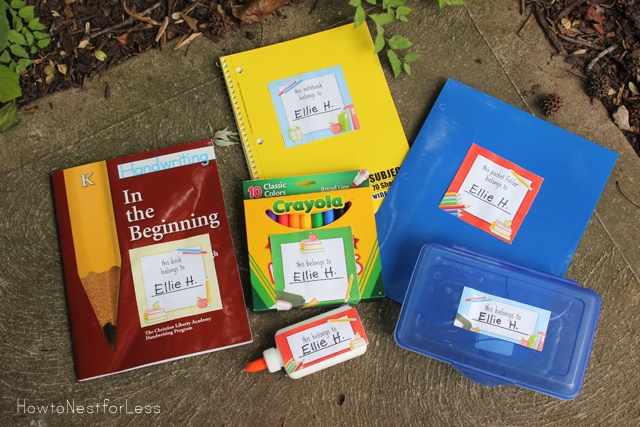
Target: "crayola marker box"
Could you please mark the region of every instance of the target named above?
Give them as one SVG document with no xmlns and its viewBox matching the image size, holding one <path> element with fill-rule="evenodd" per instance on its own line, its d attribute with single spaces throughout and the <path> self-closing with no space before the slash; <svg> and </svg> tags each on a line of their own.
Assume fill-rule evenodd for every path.
<svg viewBox="0 0 640 427">
<path fill-rule="evenodd" d="M 341 172 L 247 181 L 243 183 L 244 204 L 254 311 L 288 310 L 305 307 L 356 304 L 362 300 L 380 299 L 384 296 L 374 211 L 366 169 Z"/>
</svg>

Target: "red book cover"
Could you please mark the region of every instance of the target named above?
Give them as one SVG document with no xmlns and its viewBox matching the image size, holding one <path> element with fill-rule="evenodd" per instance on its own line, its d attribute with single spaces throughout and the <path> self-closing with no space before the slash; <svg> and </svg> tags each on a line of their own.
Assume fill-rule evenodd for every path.
<svg viewBox="0 0 640 427">
<path fill-rule="evenodd" d="M 67 297 L 78 379 L 84 380 L 185 357 L 250 343 L 252 338 L 212 141 L 205 140 L 89 164 L 54 172 L 52 176 Z"/>
</svg>

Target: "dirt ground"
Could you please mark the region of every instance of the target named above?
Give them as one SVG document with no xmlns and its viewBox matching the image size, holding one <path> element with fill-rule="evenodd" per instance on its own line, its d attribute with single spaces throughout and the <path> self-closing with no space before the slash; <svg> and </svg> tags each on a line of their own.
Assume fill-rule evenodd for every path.
<svg viewBox="0 0 640 427">
<path fill-rule="evenodd" d="M 25 105 L 47 94 L 73 87 L 82 87 L 87 80 L 107 71 L 111 67 L 150 49 L 166 49 L 168 42 L 178 38 L 177 49 L 188 49 L 190 41 L 203 36 L 217 43 L 223 43 L 228 32 L 240 30 L 249 38 L 261 37 L 253 25 L 249 31 L 240 24 L 248 22 L 256 16 L 234 14 L 231 0 L 188 1 L 124 0 L 36 0 L 36 14 L 47 27 L 53 41 L 36 62 L 21 79 L 23 95 L 19 100 L 19 105 Z M 522 31 L 532 25 L 538 25 L 545 31 L 550 42 L 550 48 L 572 65 L 574 72 L 584 83 L 584 89 L 594 102 L 602 102 L 636 151 L 640 156 L 640 79 L 638 72 L 640 65 L 640 4 L 633 0 L 592 1 L 582 0 L 519 0 L 523 19 Z M 306 0 L 289 1 L 281 8 L 282 1 L 250 1 L 246 3 L 272 4 L 276 18 L 285 19 L 287 8 L 296 6 Z M 561 114 L 562 99 L 550 99 L 543 107 L 547 114 Z M 104 59 L 100 61 L 96 51 L 104 52 Z M 108 86 L 103 96 L 109 97 Z"/>
</svg>

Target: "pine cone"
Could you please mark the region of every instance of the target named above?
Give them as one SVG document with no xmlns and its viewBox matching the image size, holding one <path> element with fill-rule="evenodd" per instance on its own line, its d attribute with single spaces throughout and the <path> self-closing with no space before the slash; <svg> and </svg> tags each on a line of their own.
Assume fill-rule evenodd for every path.
<svg viewBox="0 0 640 427">
<path fill-rule="evenodd" d="M 610 83 L 608 77 L 601 74 L 597 74 L 591 76 L 589 80 L 587 89 L 588 93 L 591 98 L 598 98 L 602 99 L 607 97 L 610 87 Z"/>
<path fill-rule="evenodd" d="M 542 109 L 546 117 L 547 116 L 557 114 L 560 110 L 563 104 L 563 100 L 557 93 L 552 93 L 547 96 L 542 102 Z"/>
</svg>

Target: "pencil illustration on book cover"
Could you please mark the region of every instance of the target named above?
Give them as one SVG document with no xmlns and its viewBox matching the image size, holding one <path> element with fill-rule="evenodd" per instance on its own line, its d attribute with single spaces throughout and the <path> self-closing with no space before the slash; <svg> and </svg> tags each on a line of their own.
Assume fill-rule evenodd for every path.
<svg viewBox="0 0 640 427">
<path fill-rule="evenodd" d="M 52 176 L 69 312 L 78 378 L 84 380 L 175 359 L 249 343 L 252 339 L 212 140 L 203 140 L 115 158 L 54 172 Z"/>
<path fill-rule="evenodd" d="M 452 182 L 438 205 L 440 209 L 493 235 L 506 242 L 511 243 L 531 206 L 543 182 L 542 178 L 495 154 L 473 143 Z"/>
</svg>

